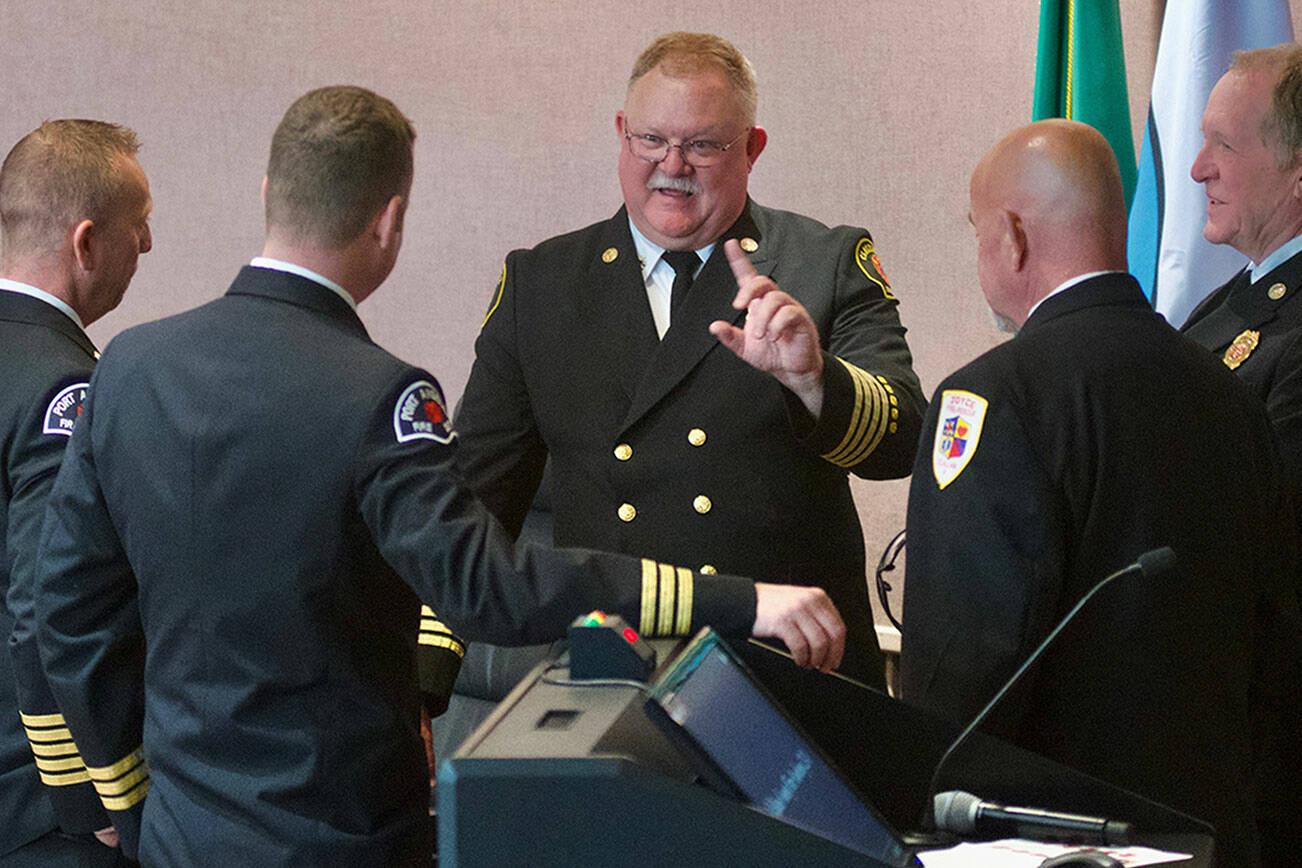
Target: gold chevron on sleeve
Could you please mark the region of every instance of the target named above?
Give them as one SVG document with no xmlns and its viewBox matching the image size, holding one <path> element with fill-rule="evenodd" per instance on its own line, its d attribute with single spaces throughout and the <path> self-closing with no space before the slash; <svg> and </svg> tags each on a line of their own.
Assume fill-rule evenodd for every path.
<svg viewBox="0 0 1302 868">
<path fill-rule="evenodd" d="M 51 714 L 31 715 L 20 712 L 20 717 L 30 744 L 41 781 L 49 786 L 69 786 L 84 783 L 90 780 L 82 759 L 61 714 Z"/>
<path fill-rule="evenodd" d="M 680 567 L 677 570 L 677 589 L 678 595 L 677 615 L 674 632 L 679 635 L 686 635 L 690 632 L 692 620 L 692 609 L 694 586 L 694 576 L 691 570 Z"/>
<path fill-rule="evenodd" d="M 677 587 L 676 582 L 676 570 L 672 565 L 661 563 L 659 567 L 659 597 L 658 618 L 656 626 L 655 635 L 669 635 L 672 631 L 675 610 L 674 605 Z"/>
<path fill-rule="evenodd" d="M 102 767 L 87 766 L 88 773 L 106 809 L 116 811 L 126 810 L 143 800 L 151 785 L 149 770 L 145 760 L 142 746 L 115 763 Z"/>
<path fill-rule="evenodd" d="M 20 711 L 20 717 L 23 724 L 27 727 L 45 728 L 50 727 L 66 727 L 66 722 L 64 716 L 58 713 L 34 715 L 24 713 Z"/>
<path fill-rule="evenodd" d="M 653 635 L 655 624 L 658 578 L 658 565 L 653 560 L 643 558 L 641 562 L 642 570 L 642 589 L 640 605 L 639 633 L 643 635 Z"/>
<path fill-rule="evenodd" d="M 898 403 L 891 386 L 884 377 L 873 375 L 839 358 L 837 359 L 850 374 L 854 387 L 854 405 L 846 432 L 840 443 L 831 451 L 822 455 L 824 459 L 841 467 L 852 467 L 867 458 L 878 446 L 887 432 L 894 433 L 897 427 Z"/>
<path fill-rule="evenodd" d="M 418 639 L 418 644 L 434 647 L 444 648 L 463 658 L 465 653 L 464 643 L 442 622 L 438 620 L 436 615 L 430 607 L 422 605 Z"/>
</svg>

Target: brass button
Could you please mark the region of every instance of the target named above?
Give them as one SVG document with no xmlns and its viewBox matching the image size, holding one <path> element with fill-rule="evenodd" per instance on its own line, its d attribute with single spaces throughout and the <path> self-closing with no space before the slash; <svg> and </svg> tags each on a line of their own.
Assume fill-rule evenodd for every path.
<svg viewBox="0 0 1302 868">
<path fill-rule="evenodd" d="M 617 248 L 613 247 L 608 247 L 602 254 L 602 261 L 608 264 L 613 262 L 618 258 L 619 252 Z"/>
<path fill-rule="evenodd" d="M 618 515 L 621 520 L 627 523 L 633 521 L 636 516 L 636 510 L 634 506 L 628 503 L 623 503 L 618 510 Z"/>
<path fill-rule="evenodd" d="M 706 575 L 717 575 L 717 568 L 710 564 L 705 564 L 700 567 L 699 572 Z"/>
<path fill-rule="evenodd" d="M 699 428 L 693 428 L 687 435 L 688 442 L 695 447 L 699 447 L 705 444 L 707 438 L 705 432 Z"/>
<path fill-rule="evenodd" d="M 1268 289 L 1267 294 L 1271 300 L 1279 300 L 1287 293 L 1287 287 L 1282 283 L 1275 283 Z"/>
<path fill-rule="evenodd" d="M 758 248 L 758 243 L 753 238 L 745 237 L 740 240 L 740 247 L 747 253 L 754 253 Z"/>
<path fill-rule="evenodd" d="M 631 446 L 627 444 L 621 443 L 614 449 L 614 456 L 620 461 L 627 461 L 632 457 L 633 451 Z"/>
<path fill-rule="evenodd" d="M 693 502 L 693 507 L 698 513 L 703 515 L 711 511 L 712 504 L 709 498 L 704 495 L 698 495 Z"/>
</svg>

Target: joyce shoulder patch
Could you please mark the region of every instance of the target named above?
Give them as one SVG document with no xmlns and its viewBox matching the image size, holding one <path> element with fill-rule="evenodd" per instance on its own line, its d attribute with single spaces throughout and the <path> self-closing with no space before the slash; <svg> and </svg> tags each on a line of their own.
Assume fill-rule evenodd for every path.
<svg viewBox="0 0 1302 868">
<path fill-rule="evenodd" d="M 977 448 L 989 402 L 980 396 L 964 390 L 947 390 L 942 393 L 940 410 L 933 450 L 933 472 L 940 488 L 943 489 L 956 479 L 971 460 Z"/>
<path fill-rule="evenodd" d="M 42 434 L 71 436 L 75 424 L 81 414 L 88 389 L 88 381 L 70 385 L 59 391 L 53 398 L 45 411 Z"/>
<path fill-rule="evenodd" d="M 394 435 L 399 443 L 420 439 L 427 439 L 446 444 L 455 437 L 448 423 L 448 417 L 441 392 L 435 384 L 423 380 L 412 383 L 398 397 L 393 414 Z"/>
</svg>

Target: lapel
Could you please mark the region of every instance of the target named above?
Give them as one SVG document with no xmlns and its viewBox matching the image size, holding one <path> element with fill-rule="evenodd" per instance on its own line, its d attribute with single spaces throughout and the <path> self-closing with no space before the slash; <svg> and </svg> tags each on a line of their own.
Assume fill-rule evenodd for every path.
<svg viewBox="0 0 1302 868">
<path fill-rule="evenodd" d="M 592 358 L 602 360 L 601 364 L 611 366 L 627 400 L 631 397 L 659 342 L 647 297 L 636 249 L 628 224 L 627 211 L 622 207 L 617 214 L 598 228 L 595 244 L 585 248 L 590 259 L 578 288 L 578 309 L 587 324 L 583 333 L 593 342 Z"/>
<path fill-rule="evenodd" d="M 332 290 L 314 281 L 295 274 L 260 267 L 244 266 L 228 290 L 226 295 L 243 295 L 263 297 L 291 304 L 311 311 L 333 322 L 345 330 L 369 341 L 369 335 L 356 312 Z"/>
<path fill-rule="evenodd" d="M 1302 292 L 1302 253 L 1285 261 L 1254 283 L 1250 283 L 1246 269 L 1230 281 L 1225 289 L 1222 301 L 1201 319 L 1187 330 L 1187 334 L 1199 344 L 1214 351 L 1224 350 L 1244 331 L 1258 329 L 1278 316 L 1281 308 Z M 1282 284 L 1285 290 L 1279 299 L 1272 299 L 1269 294 L 1270 288 Z"/>
<path fill-rule="evenodd" d="M 0 319 L 48 328 L 68 338 L 93 359 L 98 359 L 99 354 L 93 343 L 83 331 L 64 313 L 51 305 L 39 299 L 19 293 L 0 290 Z"/>
<path fill-rule="evenodd" d="M 636 372 L 636 384 L 632 391 L 629 409 L 621 426 L 621 431 L 633 425 L 673 389 L 713 350 L 719 346 L 717 339 L 707 331 L 709 324 L 717 319 L 740 325 L 746 312 L 733 309 L 732 303 L 737 291 L 737 285 L 723 249 L 725 240 L 736 238 L 750 238 L 758 242 L 759 248 L 749 256 L 759 274 L 770 275 L 776 263 L 776 243 L 772 233 L 767 233 L 763 211 L 748 200 L 741 216 L 718 240 L 710 257 L 697 276 L 687 297 L 663 339 L 653 345 L 646 361 Z M 646 319 L 650 321 L 649 307 L 645 304 L 645 289 L 638 273 L 636 283 L 642 296 Z M 651 336 L 656 335 L 651 324 Z"/>
</svg>

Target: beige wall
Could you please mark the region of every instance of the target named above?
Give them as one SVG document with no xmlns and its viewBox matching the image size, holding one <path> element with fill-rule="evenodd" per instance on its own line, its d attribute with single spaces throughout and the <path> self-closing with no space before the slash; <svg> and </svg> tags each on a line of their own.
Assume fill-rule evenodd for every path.
<svg viewBox="0 0 1302 868">
<path fill-rule="evenodd" d="M 1038 9 L 1035 0 L 902 2 L 898 0 L 724 0 L 718 3 L 482 0 L 478 2 L 178 0 L 96 2 L 1 0 L 0 150 L 47 117 L 90 116 L 134 126 L 144 143 L 141 158 L 154 186 L 154 242 L 122 307 L 89 329 L 100 345 L 129 325 L 188 308 L 221 294 L 237 268 L 261 249 L 259 189 L 270 133 L 289 102 L 309 87 L 344 82 L 364 84 L 394 99 L 418 126 L 417 173 L 403 257 L 386 287 L 361 308 L 375 340 L 435 373 L 455 401 L 468 374 L 475 335 L 505 251 L 605 217 L 617 208 L 615 113 L 633 57 L 654 35 L 672 29 L 710 30 L 734 40 L 759 69 L 760 119 L 771 139 L 753 174 L 752 193 L 760 202 L 869 228 L 898 297 L 924 387 L 929 393 L 943 375 L 998 341 L 975 284 L 973 247 L 966 221 L 967 173 L 998 135 L 1029 119 Z M 1138 130 L 1146 110 L 1163 0 L 1121 0 L 1133 115 Z M 907 483 L 855 484 L 872 554 L 902 525 Z"/>
</svg>

